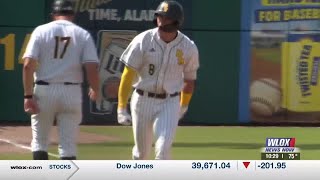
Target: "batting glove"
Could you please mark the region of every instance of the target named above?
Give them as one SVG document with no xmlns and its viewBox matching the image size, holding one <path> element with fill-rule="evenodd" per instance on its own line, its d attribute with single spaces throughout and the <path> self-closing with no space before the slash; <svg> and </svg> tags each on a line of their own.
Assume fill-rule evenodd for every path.
<svg viewBox="0 0 320 180">
<path fill-rule="evenodd" d="M 188 109 L 188 106 L 181 106 L 180 109 L 180 116 L 179 120 L 181 120 L 184 116 Z"/>
<path fill-rule="evenodd" d="M 118 109 L 117 116 L 118 114 L 117 119 L 119 124 L 125 125 L 129 126 L 127 125 L 131 125 L 132 121 L 130 114 L 128 113 L 126 109 Z"/>
</svg>

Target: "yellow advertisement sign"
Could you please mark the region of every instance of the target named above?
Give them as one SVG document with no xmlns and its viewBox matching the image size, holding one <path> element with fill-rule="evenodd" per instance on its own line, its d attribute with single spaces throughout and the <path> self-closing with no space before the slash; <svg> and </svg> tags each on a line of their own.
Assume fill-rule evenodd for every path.
<svg viewBox="0 0 320 180">
<path fill-rule="evenodd" d="M 320 53 L 320 44 L 319 40 L 318 35 L 296 34 L 290 34 L 288 38 L 288 42 L 282 42 L 282 81 L 281 85 L 282 89 L 282 107 L 292 111 L 299 112 L 311 112 L 320 111 L 320 92 L 319 75 Z"/>
</svg>

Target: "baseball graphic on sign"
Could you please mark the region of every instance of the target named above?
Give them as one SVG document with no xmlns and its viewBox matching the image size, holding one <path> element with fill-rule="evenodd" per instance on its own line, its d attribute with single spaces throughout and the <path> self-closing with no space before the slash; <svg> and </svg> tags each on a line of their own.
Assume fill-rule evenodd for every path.
<svg viewBox="0 0 320 180">
<path fill-rule="evenodd" d="M 276 112 L 279 110 L 281 101 L 281 90 L 278 82 L 275 81 L 271 79 L 265 78 L 264 79 L 260 79 L 253 82 L 250 87 L 250 107 L 253 112 L 258 115 L 267 116 L 271 116 Z"/>
</svg>

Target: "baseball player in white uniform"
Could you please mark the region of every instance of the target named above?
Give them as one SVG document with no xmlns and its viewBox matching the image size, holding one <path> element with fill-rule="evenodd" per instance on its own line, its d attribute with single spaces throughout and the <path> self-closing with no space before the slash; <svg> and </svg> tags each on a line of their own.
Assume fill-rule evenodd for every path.
<svg viewBox="0 0 320 180">
<path fill-rule="evenodd" d="M 90 87 L 89 96 L 94 101 L 97 97 L 99 81 L 98 74 L 98 64 L 99 62 L 95 45 L 91 36 L 87 31 L 72 23 L 74 17 L 74 13 L 72 3 L 67 0 L 55 0 L 53 6 L 52 14 L 53 22 L 38 26 L 33 32 L 24 55 L 23 77 L 24 95 L 24 108 L 26 112 L 31 114 L 32 141 L 31 146 L 34 160 L 48 160 L 49 133 L 54 121 L 56 118 L 59 132 L 59 154 L 61 159 L 72 160 L 76 159 L 76 139 L 82 117 L 82 94 L 83 72 L 82 67 L 84 66 Z"/>
<path fill-rule="evenodd" d="M 194 42 L 179 31 L 184 18 L 182 5 L 175 1 L 163 1 L 156 10 L 154 22 L 158 27 L 145 31 L 136 36 L 123 53 L 120 59 L 126 65 L 121 79 L 118 97 L 118 123 L 128 125 L 131 121 L 131 117 L 127 110 L 127 103 L 132 85 L 135 88 L 132 94 L 130 107 L 131 109 L 133 132 L 135 145 L 133 148 L 133 159 L 148 159 L 151 151 L 153 140 L 153 134 L 155 139 L 155 159 L 170 159 L 170 151 L 178 124 L 179 120 L 187 110 L 193 91 L 199 65 L 198 50 Z"/>
</svg>

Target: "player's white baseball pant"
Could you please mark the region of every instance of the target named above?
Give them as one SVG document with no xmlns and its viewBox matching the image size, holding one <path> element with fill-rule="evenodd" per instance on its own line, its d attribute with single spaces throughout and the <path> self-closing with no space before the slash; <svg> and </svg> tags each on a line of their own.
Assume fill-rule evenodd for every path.
<svg viewBox="0 0 320 180">
<path fill-rule="evenodd" d="M 135 92 L 134 92 L 131 99 L 131 107 L 132 123 L 135 146 L 134 145 L 132 153 L 133 155 L 133 159 L 148 159 L 150 155 L 152 149 L 153 139 L 153 133 L 155 140 L 155 159 L 170 159 L 170 154 L 171 148 L 175 135 L 176 129 L 178 125 L 179 113 L 180 108 L 179 101 L 180 100 L 179 96 L 172 97 L 168 97 L 165 99 L 159 99 L 148 97 L 146 93 L 142 96 Z"/>
<path fill-rule="evenodd" d="M 54 119 L 56 119 L 59 133 L 59 153 L 60 157 L 69 157 L 76 156 L 77 152 L 76 147 L 76 141 L 80 123 L 82 118 L 82 95 L 81 86 L 79 85 L 49 84 L 51 85 L 35 85 L 34 91 L 34 95 L 37 101 L 40 111 L 40 113 L 31 116 L 32 139 L 31 145 L 32 151 L 48 151 L 49 140 L 50 130 L 53 124 Z"/>
</svg>

